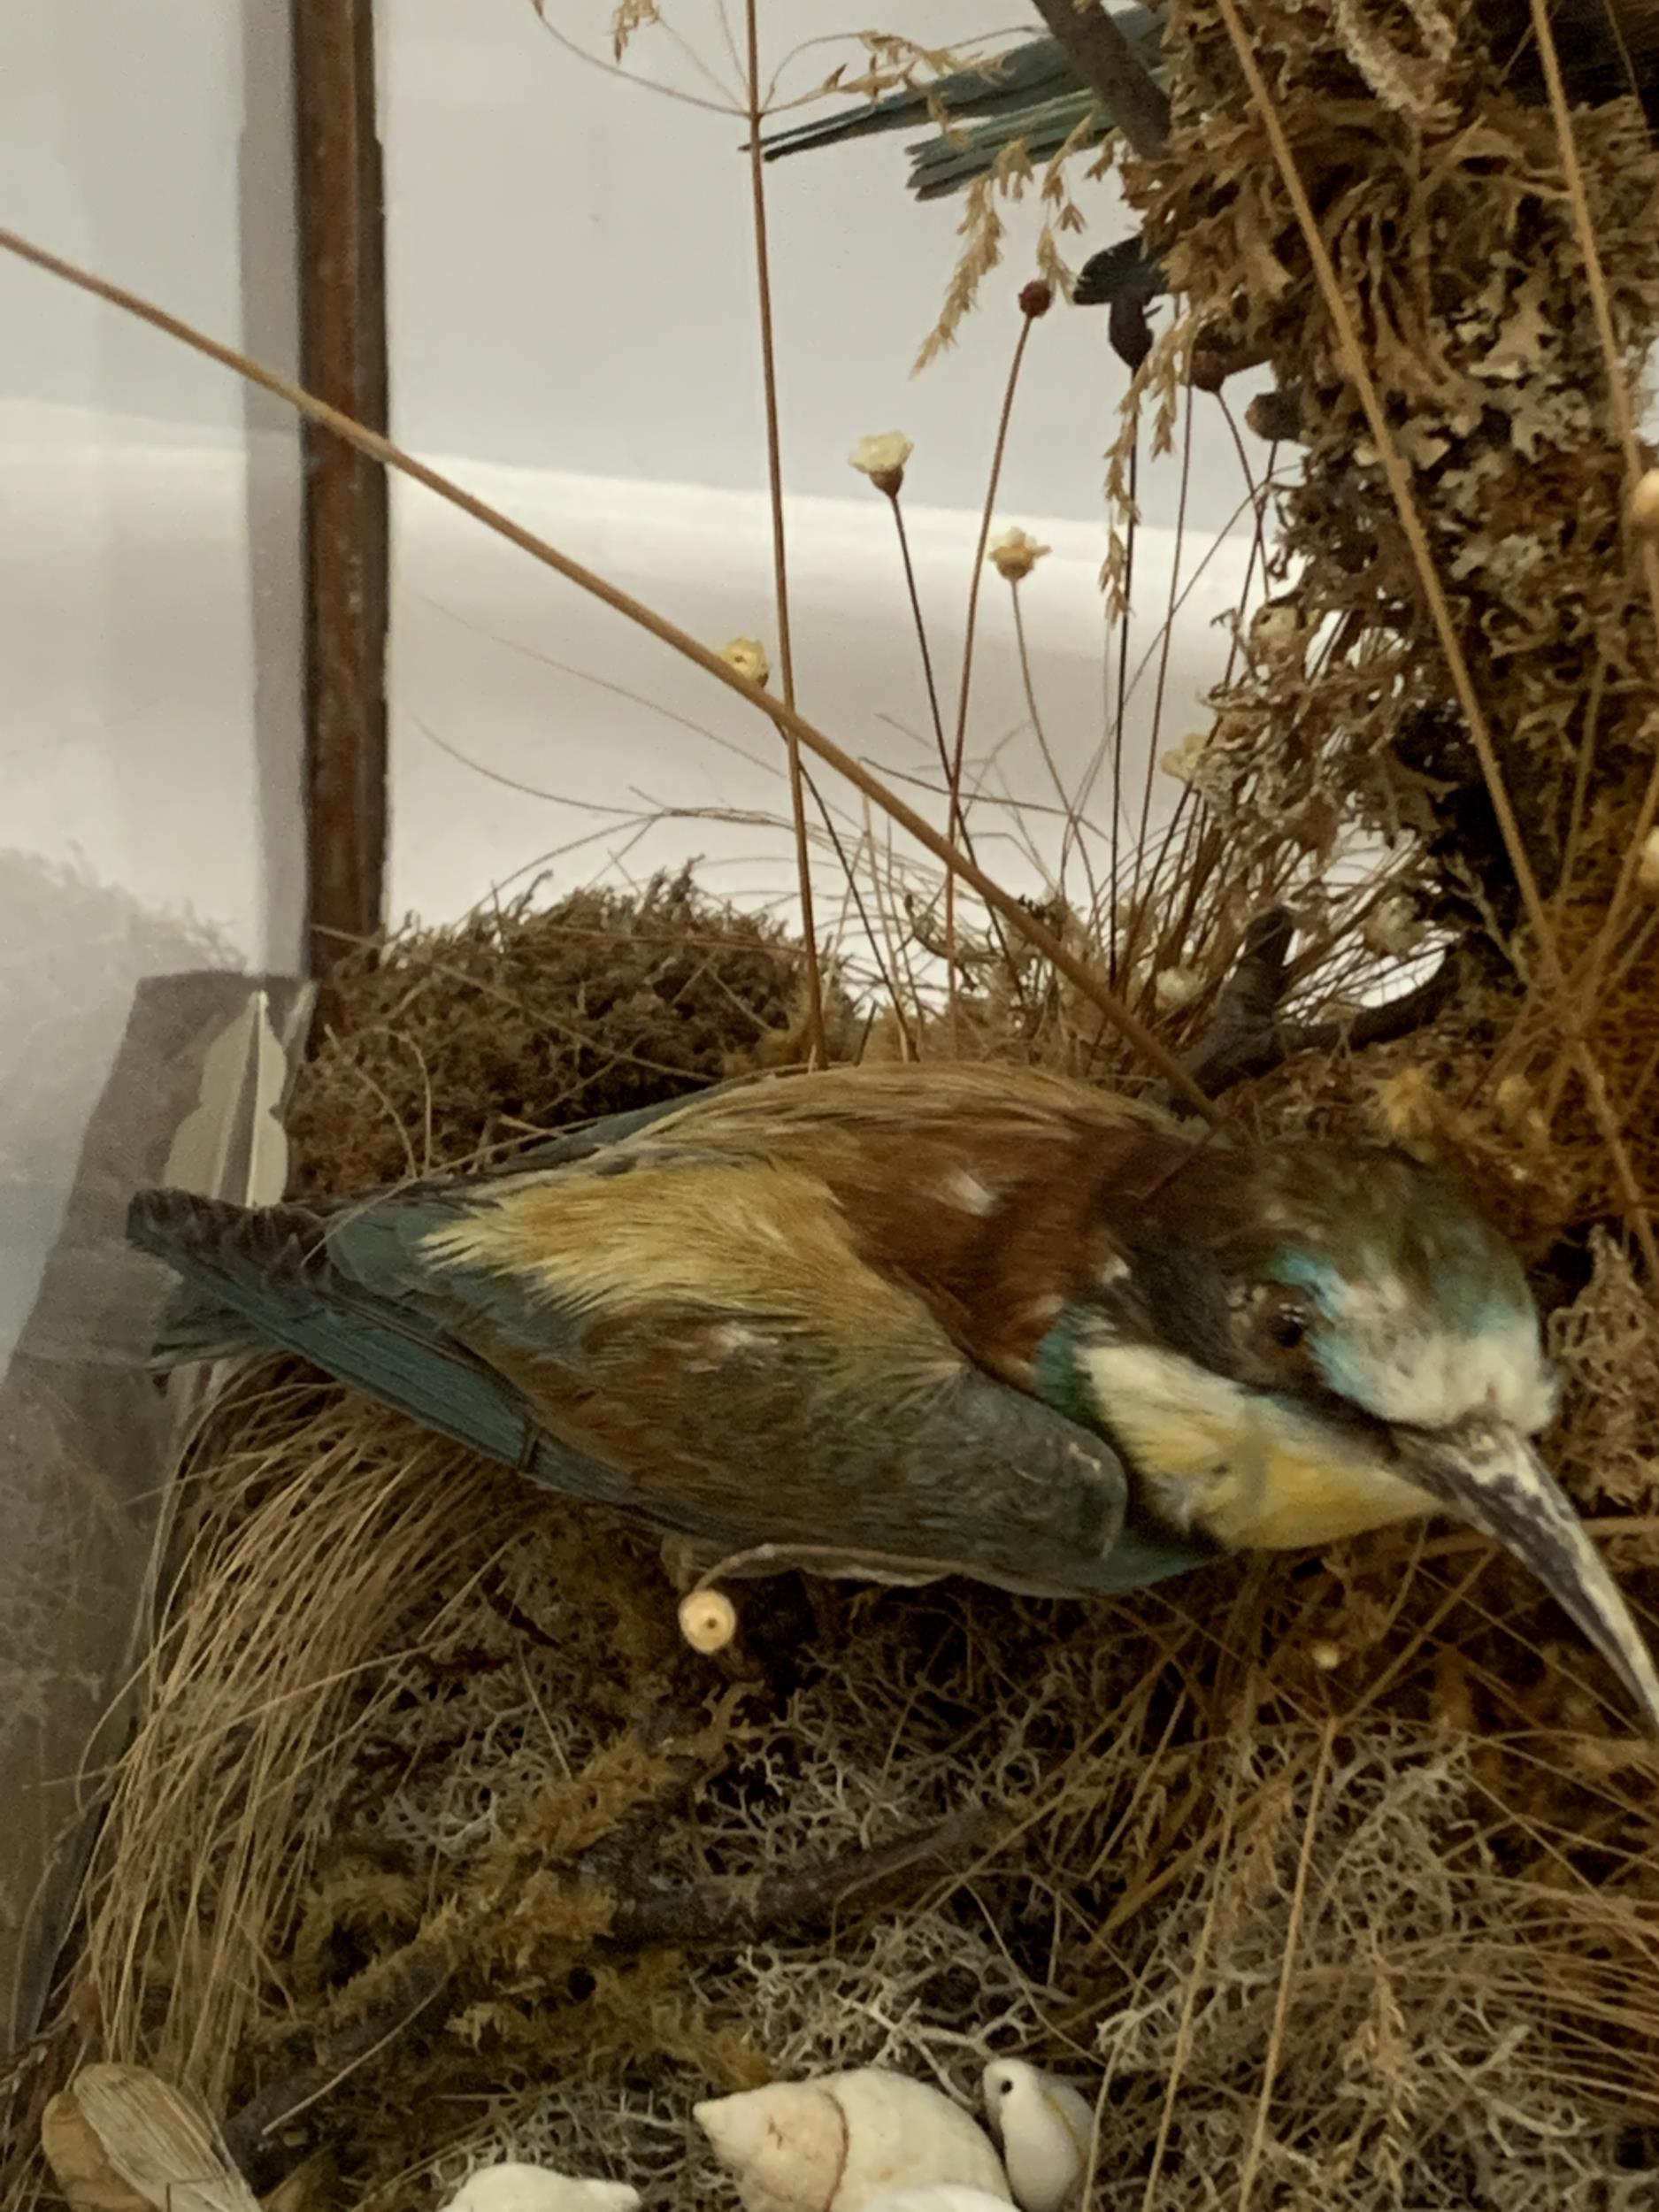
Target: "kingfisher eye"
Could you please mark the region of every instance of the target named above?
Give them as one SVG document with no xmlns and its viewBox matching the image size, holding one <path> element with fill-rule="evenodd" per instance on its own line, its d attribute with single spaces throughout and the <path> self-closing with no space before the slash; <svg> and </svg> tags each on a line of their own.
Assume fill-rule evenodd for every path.
<svg viewBox="0 0 1659 2212">
<path fill-rule="evenodd" d="M 1307 1333 L 1308 1324 L 1306 1317 L 1297 1309 L 1286 1307 L 1276 1310 L 1268 1317 L 1265 1323 L 1265 1333 L 1272 1343 L 1282 1349 L 1290 1350 L 1296 1348 L 1303 1342 Z"/>
</svg>

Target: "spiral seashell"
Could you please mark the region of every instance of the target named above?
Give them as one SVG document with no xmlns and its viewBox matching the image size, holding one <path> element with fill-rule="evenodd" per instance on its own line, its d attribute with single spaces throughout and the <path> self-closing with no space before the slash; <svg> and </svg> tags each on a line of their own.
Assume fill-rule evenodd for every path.
<svg viewBox="0 0 1659 2212">
<path fill-rule="evenodd" d="M 982 2129 L 939 2090 L 884 2070 L 865 2068 L 707 2101 L 694 2108 L 695 2116 L 733 2178 L 747 2212 L 864 2212 L 894 2190 L 944 2184 L 961 2185 L 1005 2207 L 1011 2201 L 1001 2162 Z"/>
<path fill-rule="evenodd" d="M 639 2193 L 628 2185 L 601 2180 L 575 2178 L 532 2164 L 507 2162 L 483 2167 L 471 2175 L 444 2208 L 442 2212 L 636 2212 L 641 2201 Z"/>
<path fill-rule="evenodd" d="M 1019 2212 L 1061 2212 L 1077 2189 L 1087 2164 L 1095 2116 L 1087 2100 L 1072 2085 L 1020 2060 L 999 2060 L 987 2064 L 982 2075 L 982 2093 L 990 2124 L 1001 2145 L 1009 2183 Z"/>
</svg>

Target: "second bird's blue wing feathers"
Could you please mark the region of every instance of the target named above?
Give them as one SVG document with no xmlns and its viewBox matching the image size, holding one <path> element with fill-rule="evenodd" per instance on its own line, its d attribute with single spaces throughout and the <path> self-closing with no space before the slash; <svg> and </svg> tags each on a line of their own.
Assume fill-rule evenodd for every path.
<svg viewBox="0 0 1659 2212">
<path fill-rule="evenodd" d="M 1080 146 L 1097 145 L 1114 126 L 1110 111 L 1081 88 L 1053 101 L 1023 108 L 964 128 L 917 142 L 906 150 L 910 158 L 910 188 L 918 200 L 926 201 L 947 195 L 976 177 L 988 174 L 1005 149 L 1018 142 L 1033 165 L 1048 161 L 1083 127 Z"/>
<path fill-rule="evenodd" d="M 762 142 L 767 160 L 902 128 L 918 127 L 941 115 L 950 127 L 910 147 L 910 189 L 922 201 L 942 196 L 989 173 L 1006 146 L 1023 141 L 1033 162 L 1049 159 L 1081 126 L 1085 146 L 1098 143 L 1115 126 L 1110 105 L 1080 81 L 1064 50 L 1053 39 L 1041 36 L 916 88 L 901 88 L 866 105 L 783 131 Z M 1148 9 L 1133 6 L 1111 11 L 1111 18 L 1141 62 L 1160 82 L 1164 77 L 1162 23 Z"/>
<path fill-rule="evenodd" d="M 1025 42 L 918 87 L 899 87 L 865 104 L 772 134 L 761 142 L 768 161 L 799 151 L 913 127 L 938 109 L 953 117 L 980 117 L 1078 88 L 1078 81 L 1063 49 L 1046 36 Z"/>
</svg>

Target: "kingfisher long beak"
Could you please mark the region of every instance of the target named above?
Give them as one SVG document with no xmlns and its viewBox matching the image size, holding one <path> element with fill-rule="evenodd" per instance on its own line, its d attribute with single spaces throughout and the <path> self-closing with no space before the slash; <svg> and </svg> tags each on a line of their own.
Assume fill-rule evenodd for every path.
<svg viewBox="0 0 1659 2212">
<path fill-rule="evenodd" d="M 1494 1422 L 1478 1419 L 1449 1431 L 1395 1430 L 1407 1476 L 1454 1512 L 1500 1543 L 1534 1573 L 1617 1673 L 1659 1733 L 1659 1673 L 1632 1616 L 1569 1500 L 1531 1444 L 1517 1431 Z"/>
</svg>

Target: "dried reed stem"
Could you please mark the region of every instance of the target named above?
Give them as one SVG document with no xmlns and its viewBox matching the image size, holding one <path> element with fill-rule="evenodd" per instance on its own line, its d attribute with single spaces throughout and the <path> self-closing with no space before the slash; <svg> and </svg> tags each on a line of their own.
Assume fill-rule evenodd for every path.
<svg viewBox="0 0 1659 2212">
<path fill-rule="evenodd" d="M 264 389 L 387 467 L 395 469 L 651 634 L 764 713 L 784 735 L 791 734 L 890 817 L 949 871 L 962 877 L 998 915 L 1048 959 L 1197 1112 L 1217 1125 L 1222 1118 L 1148 1027 L 1030 911 L 864 765 L 793 709 L 729 665 L 718 654 L 660 613 L 394 443 L 324 403 L 308 390 L 144 299 L 0 226 L 0 249 L 129 313 Z"/>
</svg>

